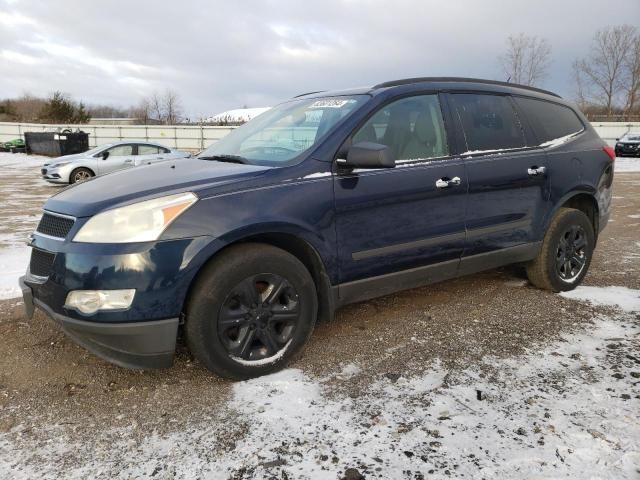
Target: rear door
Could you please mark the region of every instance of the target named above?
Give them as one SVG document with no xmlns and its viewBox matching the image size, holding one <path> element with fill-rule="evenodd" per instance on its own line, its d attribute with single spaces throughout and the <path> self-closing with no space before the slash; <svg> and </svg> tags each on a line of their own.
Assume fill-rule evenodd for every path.
<svg viewBox="0 0 640 480">
<path fill-rule="evenodd" d="M 468 177 L 469 187 L 466 217 L 467 237 L 463 257 L 467 257 L 534 242 L 539 240 L 546 211 L 549 207 L 549 184 L 547 158 L 543 149 L 537 146 L 537 142 L 524 120 L 518 114 L 512 98 L 507 95 L 480 93 L 451 93 L 449 99 L 466 151 L 462 153 Z"/>
<path fill-rule="evenodd" d="M 144 144 L 137 144 L 137 150 L 136 165 L 141 165 L 150 164 L 166 160 L 170 157 L 168 149 L 154 145 Z"/>
<path fill-rule="evenodd" d="M 107 158 L 99 157 L 98 166 L 98 174 L 105 174 L 114 171 L 133 166 L 135 159 L 134 144 L 122 144 L 111 147 L 107 150 L 108 154 Z"/>
<path fill-rule="evenodd" d="M 395 168 L 383 169 L 340 171 L 334 176 L 337 234 L 341 284 L 438 263 L 437 273 L 442 279 L 455 275 L 464 244 L 465 230 L 465 210 L 467 182 L 462 159 L 450 156 L 449 141 L 444 126 L 439 94 L 424 94 L 393 100 L 380 108 L 351 137 L 351 144 L 366 141 L 380 143 L 390 147 L 397 159 Z M 397 279 L 390 278 L 388 291 L 392 291 Z M 383 289 L 375 294 L 386 293 Z"/>
</svg>

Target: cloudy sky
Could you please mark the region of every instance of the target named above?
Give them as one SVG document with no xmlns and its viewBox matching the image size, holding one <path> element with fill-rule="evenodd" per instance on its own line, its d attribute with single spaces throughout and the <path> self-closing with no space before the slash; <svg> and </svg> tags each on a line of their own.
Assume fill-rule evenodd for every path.
<svg viewBox="0 0 640 480">
<path fill-rule="evenodd" d="M 0 0 L 0 99 L 28 93 L 46 95 L 58 89 L 86 102 L 128 106 L 154 90 L 172 89 L 179 93 L 186 113 L 193 118 L 243 106 L 267 106 L 305 91 L 343 88 L 373 84 L 386 80 L 415 76 L 469 76 L 504 80 L 497 57 L 504 51 L 506 36 L 521 32 L 546 38 L 553 46 L 553 63 L 544 86 L 570 98 L 573 92 L 570 65 L 575 58 L 585 55 L 594 31 L 611 24 L 639 22 L 640 0 L 493 0 L 410 0 L 273 0 L 269 1 L 125 0 Z"/>
</svg>

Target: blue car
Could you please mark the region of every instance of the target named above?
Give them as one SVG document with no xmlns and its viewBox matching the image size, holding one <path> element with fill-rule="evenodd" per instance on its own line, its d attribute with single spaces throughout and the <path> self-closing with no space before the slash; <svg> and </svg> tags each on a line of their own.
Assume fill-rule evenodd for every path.
<svg viewBox="0 0 640 480">
<path fill-rule="evenodd" d="M 21 281 L 28 316 L 38 307 L 55 320 L 73 340 L 106 360 L 125 367 L 146 368 L 171 366 L 179 330 L 194 357 L 217 375 L 237 379 L 255 377 L 280 369 L 303 349 L 318 321 L 331 319 L 336 309 L 346 304 L 513 263 L 525 264 L 531 284 L 552 291 L 571 290 L 581 283 L 589 267 L 597 239 L 610 217 L 614 154 L 579 111 L 555 94 L 539 89 L 498 82 L 459 78 L 414 78 L 351 90 L 302 94 L 249 121 L 192 159 L 160 163 L 92 179 L 57 193 L 46 202 L 42 218 L 31 239 L 32 254 L 28 271 Z"/>
</svg>

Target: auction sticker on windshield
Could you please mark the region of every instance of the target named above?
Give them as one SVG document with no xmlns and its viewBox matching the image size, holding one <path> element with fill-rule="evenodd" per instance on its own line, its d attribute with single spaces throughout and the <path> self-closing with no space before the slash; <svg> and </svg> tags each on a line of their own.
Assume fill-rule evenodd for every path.
<svg viewBox="0 0 640 480">
<path fill-rule="evenodd" d="M 347 104 L 355 102 L 353 99 L 323 99 L 315 102 L 308 107 L 311 108 L 340 108 Z"/>
</svg>

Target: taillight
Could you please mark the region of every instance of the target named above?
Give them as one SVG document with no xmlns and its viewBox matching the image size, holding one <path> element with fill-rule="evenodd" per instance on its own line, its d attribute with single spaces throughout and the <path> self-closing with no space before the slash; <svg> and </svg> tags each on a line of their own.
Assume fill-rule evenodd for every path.
<svg viewBox="0 0 640 480">
<path fill-rule="evenodd" d="M 604 152 L 610 157 L 611 161 L 615 161 L 616 155 L 615 150 L 613 147 L 609 146 L 604 146 L 603 149 Z"/>
</svg>

